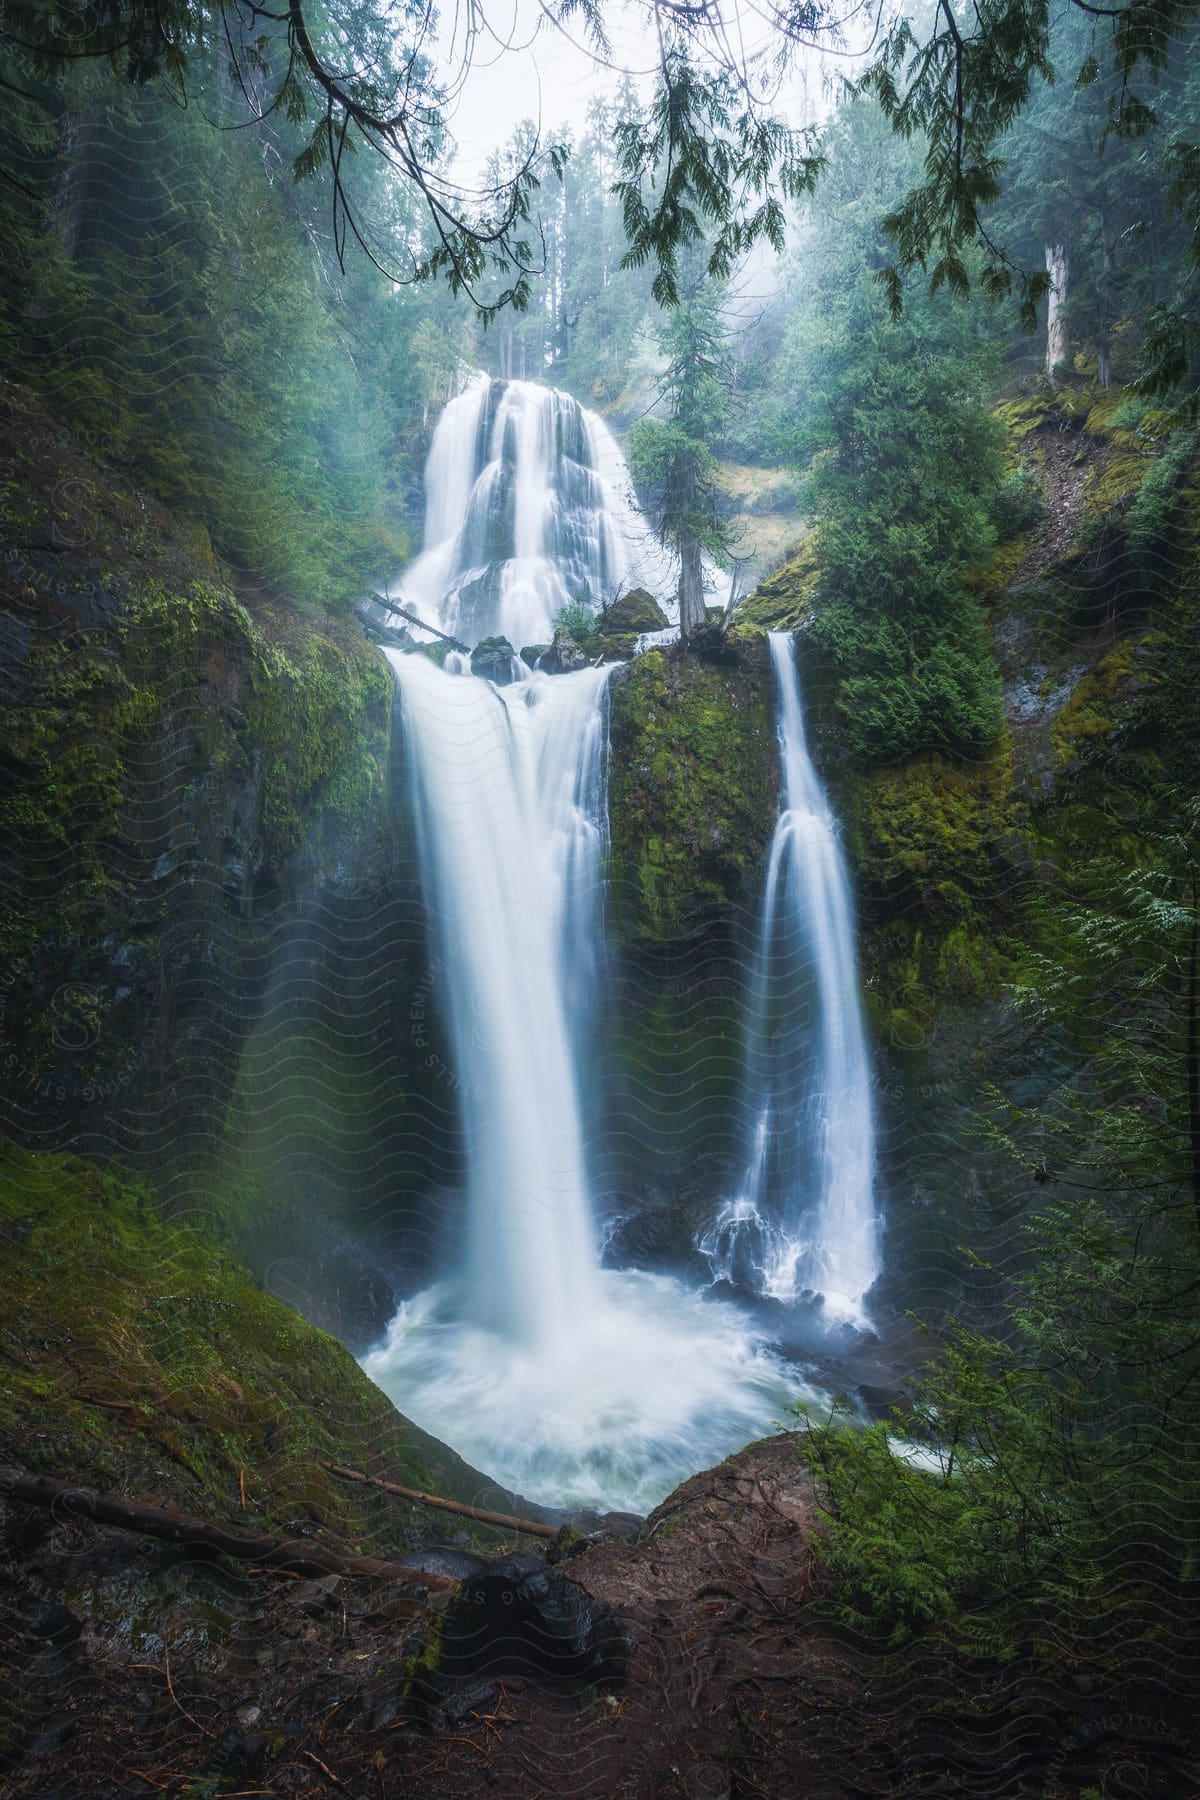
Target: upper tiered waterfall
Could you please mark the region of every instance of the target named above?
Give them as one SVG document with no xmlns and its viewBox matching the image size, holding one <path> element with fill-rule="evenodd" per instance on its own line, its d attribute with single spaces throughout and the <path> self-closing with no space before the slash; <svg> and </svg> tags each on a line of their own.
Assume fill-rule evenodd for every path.
<svg viewBox="0 0 1200 1800">
<path fill-rule="evenodd" d="M 403 602 L 469 645 L 500 633 L 516 647 L 549 642 L 556 613 L 568 602 L 582 600 L 594 608 L 626 587 L 642 584 L 658 594 L 670 593 L 673 572 L 637 509 L 626 464 L 608 426 L 565 393 L 525 381 L 500 383 L 480 374 L 446 407 L 436 429 L 426 470 L 425 551 L 401 579 Z"/>
<path fill-rule="evenodd" d="M 793 640 L 776 631 L 769 640 L 779 693 L 779 739 L 783 778 L 783 803 L 771 846 L 755 970 L 747 1049 L 748 1088 L 753 1098 L 744 1176 L 736 1197 L 724 1203 L 701 1245 L 718 1275 L 780 1300 L 819 1295 L 829 1317 L 863 1322 L 863 1299 L 879 1273 L 879 1231 L 873 1194 L 874 1134 L 871 1076 L 858 991 L 853 914 L 845 866 L 826 796 L 808 754 Z"/>
<path fill-rule="evenodd" d="M 418 819 L 423 884 L 440 941 L 440 996 L 454 1050 L 467 1149 L 467 1222 L 441 1282 L 403 1305 L 367 1369 L 413 1419 L 505 1484 L 544 1502 L 647 1509 L 684 1477 L 765 1431 L 803 1388 L 740 1310 L 664 1276 L 602 1269 L 593 1224 L 583 1106 L 602 922 L 606 675 L 603 669 L 554 676 L 532 672 L 502 688 L 471 673 L 467 658 L 452 653 L 441 670 L 420 653 L 393 652 Z M 478 383 L 446 410 L 428 467 L 428 548 L 401 588 L 469 641 L 502 630 L 515 643 L 547 633 L 553 611 L 581 580 L 607 582 L 645 526 L 623 515 L 596 448 L 601 427 L 566 397 L 519 382 L 505 389 Z"/>
</svg>

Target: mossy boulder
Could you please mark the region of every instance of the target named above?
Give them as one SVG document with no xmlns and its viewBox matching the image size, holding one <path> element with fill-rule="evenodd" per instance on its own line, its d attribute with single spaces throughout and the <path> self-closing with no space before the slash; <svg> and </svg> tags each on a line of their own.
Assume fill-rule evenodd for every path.
<svg viewBox="0 0 1200 1800">
<path fill-rule="evenodd" d="M 599 624 L 600 634 L 607 637 L 664 630 L 669 624 L 669 619 L 661 606 L 647 590 L 641 587 L 630 590 L 606 610 Z"/>
<path fill-rule="evenodd" d="M 736 609 L 737 625 L 743 630 L 797 630 L 809 616 L 819 576 L 819 569 L 811 540 L 806 539 L 796 546 L 782 565 L 762 581 Z"/>
<path fill-rule="evenodd" d="M 555 632 L 551 646 L 542 656 L 540 666 L 542 672 L 552 674 L 573 673 L 588 666 L 589 658 L 576 639 L 565 627 L 559 627 Z"/>
</svg>

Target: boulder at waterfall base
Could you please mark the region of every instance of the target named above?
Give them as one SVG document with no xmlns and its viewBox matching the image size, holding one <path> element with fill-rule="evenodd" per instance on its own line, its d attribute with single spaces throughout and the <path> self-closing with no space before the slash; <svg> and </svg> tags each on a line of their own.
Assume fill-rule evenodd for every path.
<svg viewBox="0 0 1200 1800">
<path fill-rule="evenodd" d="M 659 602 L 645 589 L 637 587 L 623 595 L 605 611 L 599 625 L 599 631 L 605 636 L 633 633 L 637 634 L 665 629 L 671 623 Z"/>
<path fill-rule="evenodd" d="M 589 659 L 572 635 L 564 628 L 560 627 L 555 632 L 551 647 L 541 658 L 540 667 L 543 672 L 554 674 L 572 673 L 589 666 Z"/>
<path fill-rule="evenodd" d="M 482 639 L 471 652 L 471 667 L 474 674 L 489 680 L 498 685 L 508 685 L 513 679 L 514 648 L 506 637 L 498 635 Z"/>
</svg>

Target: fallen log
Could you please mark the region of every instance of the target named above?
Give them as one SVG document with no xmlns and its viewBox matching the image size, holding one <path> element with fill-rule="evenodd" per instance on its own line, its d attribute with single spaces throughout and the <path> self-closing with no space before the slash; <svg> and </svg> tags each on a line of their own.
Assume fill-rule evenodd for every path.
<svg viewBox="0 0 1200 1800">
<path fill-rule="evenodd" d="M 51 1509 L 58 1519 L 112 1526 L 150 1536 L 191 1549 L 203 1549 L 262 1567 L 315 1575 L 331 1574 L 382 1579 L 403 1584 L 416 1596 L 455 1588 L 458 1583 L 446 1576 L 420 1573 L 397 1563 L 340 1551 L 310 1540 L 284 1538 L 189 1515 L 163 1507 L 147 1505 L 50 1476 L 33 1475 L 17 1467 L 0 1465 L 0 1497 Z"/>
<path fill-rule="evenodd" d="M 534 1521 L 487 1510 L 462 1502 L 447 1499 L 399 1485 L 386 1479 L 323 1461 L 322 1466 L 329 1472 L 343 1479 L 373 1486 L 394 1496 L 507 1530 L 553 1540 L 558 1534 L 559 1528 L 539 1521 Z"/>
<path fill-rule="evenodd" d="M 444 641 L 453 649 L 465 655 L 470 655 L 470 647 L 453 636 L 431 625 L 407 608 L 391 600 L 385 588 L 385 597 L 378 602 L 390 613 L 402 617 L 408 622 Z"/>
</svg>

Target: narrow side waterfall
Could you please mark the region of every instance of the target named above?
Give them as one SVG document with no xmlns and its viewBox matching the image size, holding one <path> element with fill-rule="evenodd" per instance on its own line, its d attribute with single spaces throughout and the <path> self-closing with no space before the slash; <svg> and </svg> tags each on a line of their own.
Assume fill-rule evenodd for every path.
<svg viewBox="0 0 1200 1800">
<path fill-rule="evenodd" d="M 363 1365 L 407 1415 L 506 1486 L 546 1504 L 648 1510 L 686 1476 L 767 1431 L 793 1401 L 815 1397 L 739 1305 L 662 1275 L 602 1268 L 595 1235 L 582 1104 L 600 953 L 605 842 L 606 670 L 524 675 L 503 688 L 471 673 L 468 659 L 452 653 L 441 670 L 423 654 L 392 651 L 416 809 L 423 884 L 439 937 L 440 997 L 452 1041 L 467 1150 L 465 1228 L 440 1281 L 400 1306 L 385 1341 Z M 566 396 L 525 383 L 477 383 L 445 410 L 429 461 L 426 549 L 401 588 L 468 643 L 501 630 L 515 644 L 547 637 L 554 610 L 579 591 L 597 600 L 610 575 L 628 568 L 644 526 L 617 495 L 603 426 Z"/>
<path fill-rule="evenodd" d="M 444 630 L 472 645 L 491 635 L 505 635 L 516 648 L 550 642 L 555 614 L 568 602 L 581 600 L 593 607 L 634 584 L 668 596 L 674 587 L 674 571 L 637 509 L 626 463 L 607 425 L 566 394 L 527 381 L 499 382 L 480 374 L 445 409 L 435 431 L 426 472 L 425 550 L 400 580 L 404 601 Z"/>
<path fill-rule="evenodd" d="M 737 1196 L 725 1202 L 699 1246 L 708 1256 L 715 1276 L 781 1301 L 819 1296 L 828 1318 L 864 1324 L 864 1299 L 880 1271 L 879 1225 L 873 1191 L 875 1154 L 871 1074 L 859 997 L 853 912 L 846 870 L 828 801 L 807 751 L 799 680 L 792 636 L 774 631 L 769 645 L 780 698 L 778 728 L 783 780 L 782 806 L 771 845 L 755 966 L 747 1045 L 748 1086 L 754 1098 L 744 1176 Z"/>
</svg>

